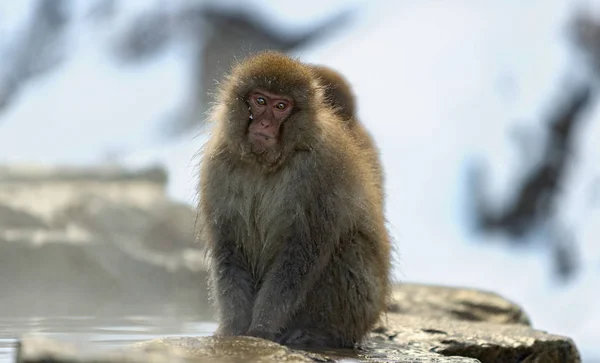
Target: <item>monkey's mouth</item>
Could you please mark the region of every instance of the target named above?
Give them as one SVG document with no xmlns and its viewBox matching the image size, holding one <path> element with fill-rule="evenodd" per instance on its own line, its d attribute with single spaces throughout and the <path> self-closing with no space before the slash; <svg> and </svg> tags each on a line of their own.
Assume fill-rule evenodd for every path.
<svg viewBox="0 0 600 363">
<path fill-rule="evenodd" d="M 277 145 L 277 138 L 272 135 L 262 132 L 258 131 L 254 131 L 249 134 L 249 140 L 255 152 L 263 152 L 272 148 Z"/>
<path fill-rule="evenodd" d="M 252 138 L 261 141 L 259 140 L 270 141 L 275 141 L 275 139 L 273 136 L 260 132 L 254 132 L 250 134 Z"/>
</svg>

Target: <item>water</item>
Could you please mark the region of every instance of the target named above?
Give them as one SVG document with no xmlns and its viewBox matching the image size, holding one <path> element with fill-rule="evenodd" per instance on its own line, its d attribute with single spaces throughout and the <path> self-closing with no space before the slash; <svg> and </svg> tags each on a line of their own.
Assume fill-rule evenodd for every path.
<svg viewBox="0 0 600 363">
<path fill-rule="evenodd" d="M 21 335 L 29 333 L 65 340 L 73 340 L 90 342 L 105 347 L 119 347 L 137 342 L 156 338 L 174 336 L 207 336 L 212 334 L 217 327 L 216 323 L 203 321 L 196 317 L 177 317 L 147 316 L 142 315 L 138 316 L 125 316 L 108 318 L 104 317 L 84 316 L 44 317 L 0 317 L 0 363 L 14 363 L 16 342 Z"/>
</svg>

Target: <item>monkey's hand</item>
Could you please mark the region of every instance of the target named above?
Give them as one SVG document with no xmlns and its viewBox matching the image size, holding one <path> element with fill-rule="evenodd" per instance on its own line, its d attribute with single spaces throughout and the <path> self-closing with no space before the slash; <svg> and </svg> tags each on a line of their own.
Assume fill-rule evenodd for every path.
<svg viewBox="0 0 600 363">
<path fill-rule="evenodd" d="M 210 273 L 215 296 L 218 302 L 219 310 L 218 314 L 219 328 L 215 334 L 223 336 L 235 336 L 245 334 L 251 324 L 252 316 L 252 307 L 254 303 L 254 296 L 253 279 L 243 259 L 239 254 L 229 234 L 232 229 L 227 225 L 216 230 L 215 236 L 217 237 L 213 244 L 212 251 L 213 268 Z"/>
</svg>

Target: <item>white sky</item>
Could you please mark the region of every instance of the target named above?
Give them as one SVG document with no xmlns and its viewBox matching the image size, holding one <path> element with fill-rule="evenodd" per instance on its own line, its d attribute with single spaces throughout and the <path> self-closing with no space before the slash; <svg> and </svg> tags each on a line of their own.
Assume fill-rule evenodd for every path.
<svg viewBox="0 0 600 363">
<path fill-rule="evenodd" d="M 500 243 L 484 243 L 467 229 L 465 174 L 469 163 L 476 157 L 488 160 L 491 197 L 510 192 L 511 178 L 539 152 L 543 117 L 563 86 L 564 77 L 586 76 L 567 50 L 563 31 L 572 2 L 552 0 L 485 2 L 459 1 L 408 1 L 351 2 L 367 5 L 353 29 L 327 38 L 326 42 L 296 54 L 304 60 L 334 67 L 346 75 L 358 95 L 360 116 L 380 146 L 387 174 L 388 214 L 400 254 L 395 274 L 400 280 L 478 287 L 495 291 L 524 306 L 537 328 L 573 337 L 586 358 L 600 358 L 598 347 L 600 263 L 600 202 L 590 203 L 588 193 L 600 176 L 600 165 L 596 162 L 600 132 L 597 107 L 582 126 L 582 136 L 559 218 L 568 226 L 575 227 L 584 253 L 584 273 L 567 288 L 557 289 L 548 278 L 548 257 L 535 250 L 510 250 Z M 186 49 L 176 46 L 142 66 L 121 68 L 106 54 L 113 30 L 95 30 L 81 20 L 70 30 L 73 52 L 56 72 L 35 79 L 22 90 L 17 101 L 0 116 L 0 162 L 85 163 L 101 161 L 108 153 L 125 152 L 128 165 L 140 165 L 160 161 L 170 170 L 169 194 L 180 200 L 193 202 L 196 179 L 194 154 L 205 138 L 191 135 L 177 142 L 159 143 L 159 126 L 181 106 L 189 86 L 189 67 Z M 300 28 L 322 21 L 345 1 L 255 1 L 245 3 L 275 12 L 280 23 Z M 0 38 L 19 27 L 17 19 L 27 12 L 25 2 L 0 2 Z M 528 158 L 524 158 L 510 133 L 516 125 L 527 135 Z M 128 9 L 118 20 L 123 23 L 149 2 L 127 0 Z"/>
</svg>

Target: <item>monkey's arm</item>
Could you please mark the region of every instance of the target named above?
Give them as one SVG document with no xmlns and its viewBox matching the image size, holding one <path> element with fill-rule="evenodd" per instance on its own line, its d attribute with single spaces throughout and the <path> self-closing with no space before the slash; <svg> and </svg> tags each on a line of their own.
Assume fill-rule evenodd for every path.
<svg viewBox="0 0 600 363">
<path fill-rule="evenodd" d="M 230 234 L 232 230 L 230 225 L 221 225 L 214 230 L 214 239 L 211 244 L 211 256 L 213 265 L 211 278 L 213 286 L 214 298 L 218 301 L 219 311 L 219 328 L 215 334 L 228 336 L 245 334 L 250 325 L 252 317 L 252 309 L 254 302 L 254 283 L 245 260 L 236 246 L 233 238 Z"/>
<path fill-rule="evenodd" d="M 319 195 L 311 194 L 310 200 L 305 196 L 299 198 L 305 202 L 292 213 L 284 217 L 294 221 L 290 227 L 288 223 L 285 232 L 281 235 L 282 245 L 281 249 L 273 264 L 264 277 L 261 287 L 256 296 L 251 325 L 247 335 L 260 337 L 273 340 L 275 336 L 285 325 L 287 321 L 304 302 L 307 293 L 321 275 L 324 268 L 330 260 L 334 250 L 339 240 L 340 225 L 337 208 L 339 204 L 332 201 L 334 192 L 328 195 L 324 192 Z M 297 189 L 302 192 L 302 187 Z"/>
</svg>

